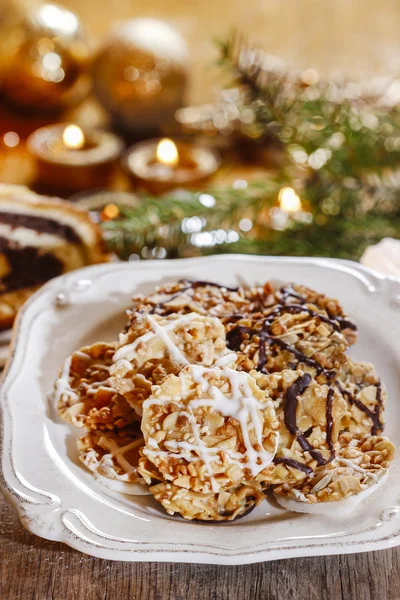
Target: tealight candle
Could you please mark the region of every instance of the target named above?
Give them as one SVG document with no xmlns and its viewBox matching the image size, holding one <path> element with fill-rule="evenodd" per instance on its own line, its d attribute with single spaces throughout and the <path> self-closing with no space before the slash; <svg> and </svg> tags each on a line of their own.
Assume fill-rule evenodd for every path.
<svg viewBox="0 0 400 600">
<path fill-rule="evenodd" d="M 150 140 L 133 145 L 123 154 L 122 166 L 130 177 L 136 188 L 146 188 L 149 192 L 157 194 L 179 187 L 196 187 L 199 183 L 203 182 L 215 172 L 219 166 L 220 162 L 218 154 L 212 150 L 199 145 L 183 141 L 174 141 L 167 138 L 162 139 Z"/>
<path fill-rule="evenodd" d="M 280 190 L 278 198 L 281 210 L 287 213 L 296 213 L 302 210 L 301 200 L 293 188 L 289 187 L 285 187 Z"/>
<path fill-rule="evenodd" d="M 27 148 L 36 161 L 37 169 L 37 178 L 40 183 L 56 189 L 65 189 L 73 191 L 102 187 L 108 184 L 114 172 L 114 168 L 123 148 L 123 142 L 116 135 L 100 130 L 82 128 L 74 124 L 56 124 L 51 126 L 38 129 L 27 139 Z"/>
<path fill-rule="evenodd" d="M 279 207 L 275 207 L 271 209 L 271 224 L 273 229 L 280 230 L 286 229 L 292 219 L 300 221 L 306 220 L 302 218 L 303 214 L 301 200 L 294 189 L 290 187 L 285 187 L 280 190 L 278 197 Z M 305 215 L 309 213 L 304 213 Z"/>
</svg>

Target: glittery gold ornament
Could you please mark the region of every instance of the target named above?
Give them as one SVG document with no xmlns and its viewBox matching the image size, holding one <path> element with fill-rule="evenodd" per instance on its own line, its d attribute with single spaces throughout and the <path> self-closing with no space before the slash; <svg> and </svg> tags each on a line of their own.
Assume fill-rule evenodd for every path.
<svg viewBox="0 0 400 600">
<path fill-rule="evenodd" d="M 10 9 L 6 12 L 0 24 L 0 93 L 3 102 L 12 107 L 36 113 L 45 112 L 58 112 L 75 105 L 86 95 L 90 87 L 90 79 L 88 65 L 88 49 L 80 21 L 74 13 L 56 4 L 46 3 L 38 5 L 26 3 L 24 10 Z"/>
<path fill-rule="evenodd" d="M 183 105 L 187 81 L 187 51 L 185 42 L 179 33 L 164 22 L 152 19 L 135 19 L 124 23 L 109 36 L 95 58 L 93 70 L 95 92 L 99 100 L 110 114 L 115 124 L 126 131 L 135 132 L 152 131 L 165 128 L 167 124 L 173 122 L 175 111 Z"/>
</svg>

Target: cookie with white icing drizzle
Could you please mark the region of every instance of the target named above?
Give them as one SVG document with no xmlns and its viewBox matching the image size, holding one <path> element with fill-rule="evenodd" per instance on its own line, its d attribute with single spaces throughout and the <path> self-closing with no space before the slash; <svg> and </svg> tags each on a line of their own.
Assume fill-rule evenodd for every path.
<svg viewBox="0 0 400 600">
<path fill-rule="evenodd" d="M 144 480 L 140 476 L 137 469 L 139 458 L 139 451 L 144 442 L 138 423 L 116 431 L 91 431 L 78 440 L 79 457 L 82 462 L 101 482 L 117 491 L 130 494 L 145 494 L 147 490 L 134 484 L 144 484 Z"/>
<path fill-rule="evenodd" d="M 171 315 L 167 317 L 163 317 L 146 313 L 136 315 L 134 324 L 129 332 L 120 336 L 120 342 L 112 362 L 121 367 L 127 366 L 124 361 L 130 362 L 137 370 L 148 360 L 167 357 L 182 366 L 190 364 L 203 364 L 210 367 L 219 358 L 227 353 L 224 328 L 217 318 L 200 315 L 194 312 L 183 315 Z M 235 358 L 231 352 L 231 358 Z"/>
<path fill-rule="evenodd" d="M 121 394 L 111 385 L 109 369 L 112 363 L 116 345 L 111 343 L 98 342 L 90 346 L 86 346 L 75 352 L 65 360 L 54 386 L 53 397 L 61 418 L 77 427 L 87 427 L 91 429 L 106 429 L 121 428 L 138 419 L 136 413 Z"/>
<path fill-rule="evenodd" d="M 229 367 L 205 367 L 193 365 L 184 368 L 178 376 L 170 376 L 164 379 L 161 385 L 154 388 L 152 395 L 143 405 L 142 431 L 146 442 L 142 453 L 156 468 L 164 480 L 178 487 L 201 493 L 216 493 L 249 482 L 255 483 L 255 477 L 273 461 L 279 441 L 278 424 L 273 405 L 267 394 L 259 388 L 252 377 L 244 373 L 235 371 Z"/>
<path fill-rule="evenodd" d="M 193 313 L 163 317 L 146 313 L 136 315 L 135 327 L 127 334 L 121 336 L 121 340 L 113 358 L 113 364 L 110 369 L 111 383 L 125 397 L 132 407 L 141 415 L 141 405 L 149 394 L 151 385 L 160 382 L 165 375 L 178 374 L 183 367 L 192 364 L 208 366 L 219 365 L 234 365 L 237 356 L 226 348 L 224 327 L 218 319 Z"/>
<path fill-rule="evenodd" d="M 173 515 L 178 514 L 187 520 L 204 521 L 232 521 L 247 515 L 259 504 L 263 501 L 264 496 L 259 486 L 255 484 L 241 484 L 218 493 L 202 493 L 176 486 L 167 482 L 161 482 L 149 488 L 154 497 L 164 508 L 168 514 Z"/>
</svg>

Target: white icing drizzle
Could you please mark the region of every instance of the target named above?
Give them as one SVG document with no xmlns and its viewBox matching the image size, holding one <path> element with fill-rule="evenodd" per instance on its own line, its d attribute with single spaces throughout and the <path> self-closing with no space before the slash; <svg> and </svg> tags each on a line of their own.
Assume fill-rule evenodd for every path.
<svg viewBox="0 0 400 600">
<path fill-rule="evenodd" d="M 72 360 L 72 356 L 70 356 L 64 361 L 60 377 L 55 381 L 54 390 L 54 401 L 58 404 L 65 395 L 66 398 L 65 403 L 69 401 L 76 402 L 79 398 L 78 394 L 71 388 L 69 381 L 71 364 Z"/>
<path fill-rule="evenodd" d="M 119 343 L 122 344 L 126 343 L 126 342 L 128 338 L 129 337 L 127 333 L 120 333 L 119 336 Z"/>
<path fill-rule="evenodd" d="M 116 371 L 116 367 L 119 370 L 123 370 L 124 375 L 125 374 L 132 370 L 132 365 L 128 360 L 124 359 L 120 359 L 119 361 L 118 359 L 118 366 L 114 365 L 110 367 L 110 372 L 114 373 L 118 373 L 118 371 Z"/>
<path fill-rule="evenodd" d="M 106 385 L 101 382 L 96 382 L 100 384 L 101 385 L 97 385 L 93 384 L 87 386 L 87 392 L 86 390 L 87 395 L 91 394 L 95 394 L 97 392 L 101 390 L 116 393 L 115 389 Z"/>
<path fill-rule="evenodd" d="M 189 442 L 185 441 L 170 440 L 164 443 L 167 448 L 177 449 L 181 448 L 188 452 L 197 451 L 198 446 Z M 242 453 L 230 451 L 229 454 L 229 458 L 243 459 Z M 210 454 L 214 453 L 219 454 L 222 450 L 225 451 L 219 447 L 211 447 L 207 449 Z M 191 461 L 201 460 L 199 456 L 190 455 Z M 230 461 L 236 464 L 240 464 L 238 460 Z"/>
<path fill-rule="evenodd" d="M 113 362 L 119 362 L 122 358 L 128 361 L 133 359 L 135 356 L 135 351 L 138 345 L 142 343 L 146 342 L 151 339 L 154 335 L 154 334 L 151 330 L 145 334 L 141 336 L 131 343 L 123 346 L 115 353 L 113 358 Z"/>
<path fill-rule="evenodd" d="M 338 457 L 337 460 L 340 463 L 351 468 L 355 471 L 359 473 L 363 474 L 371 479 L 376 482 L 378 478 L 376 474 L 361 467 L 356 464 L 352 461 L 348 459 L 346 459 L 342 457 Z"/>
<path fill-rule="evenodd" d="M 173 360 L 180 364 L 187 365 L 190 363 L 185 356 L 180 352 L 178 348 L 171 339 L 167 332 L 165 328 L 158 324 L 156 320 L 148 313 L 147 317 L 150 324 L 153 330 L 160 338 L 164 343 L 167 348 L 170 355 Z"/>
<path fill-rule="evenodd" d="M 200 434 L 199 427 L 196 421 L 197 420 L 190 409 L 190 412 L 184 411 L 181 414 L 185 416 L 189 419 L 194 437 L 197 444 L 197 451 L 205 465 L 211 482 L 212 490 L 215 494 L 219 491 L 220 487 L 219 485 L 213 476 L 212 462 L 208 448 L 202 441 Z"/>
<path fill-rule="evenodd" d="M 91 356 L 86 353 L 79 350 L 78 350 L 74 352 L 74 355 L 79 357 L 85 360 L 91 361 Z"/>
<path fill-rule="evenodd" d="M 138 345 L 147 341 L 157 335 L 160 337 L 167 347 L 174 359 L 181 364 L 187 365 L 189 364 L 187 360 L 181 353 L 169 336 L 167 332 L 172 331 L 179 325 L 190 321 L 194 319 L 198 319 L 199 315 L 195 313 L 190 313 L 170 322 L 166 325 L 162 326 L 149 314 L 147 316 L 149 323 L 153 330 L 146 333 L 138 338 L 132 343 L 123 346 L 114 354 L 113 362 L 116 362 L 122 359 L 131 360 L 135 357 L 135 352 Z"/>
<path fill-rule="evenodd" d="M 197 384 L 201 386 L 201 391 L 209 397 L 190 400 L 185 407 L 182 403 L 163 397 L 154 397 L 146 400 L 143 406 L 175 404 L 182 415 L 186 416 L 190 422 L 195 444 L 183 441 L 167 441 L 164 446 L 180 451 L 172 453 L 174 457 L 179 457 L 191 462 L 201 459 L 206 467 L 214 493 L 219 490 L 219 486 L 213 475 L 213 462 L 217 460 L 217 455 L 223 451 L 230 461 L 250 470 L 254 477 L 272 462 L 277 449 L 279 438 L 279 433 L 275 431 L 275 447 L 273 452 L 266 451 L 263 445 L 263 421 L 257 409 L 265 410 L 265 404 L 260 403 L 253 395 L 249 383 L 249 376 L 245 373 L 235 371 L 229 367 L 219 368 L 207 368 L 193 364 L 189 369 L 185 369 L 179 376 L 181 383 L 181 395 L 183 399 L 187 394 L 185 378 L 189 374 Z M 193 410 L 201 407 L 211 407 L 225 417 L 231 417 L 239 422 L 246 451 L 244 455 L 224 448 L 213 447 L 209 448 L 201 438 L 199 426 L 194 415 Z M 226 397 L 220 389 L 211 383 L 204 377 L 207 373 L 228 379 L 230 386 L 230 397 Z M 146 448 L 144 452 L 154 456 L 171 456 L 170 452 L 162 451 L 152 437 L 152 448 Z M 253 428 L 259 450 L 255 449 L 250 439 L 249 432 Z M 197 457 L 193 456 L 192 452 L 196 453 Z"/>
<path fill-rule="evenodd" d="M 124 454 L 130 450 L 137 448 L 144 444 L 143 438 L 140 438 L 120 448 L 114 440 L 103 437 L 99 440 L 99 445 L 100 445 L 110 451 L 110 455 L 105 455 L 102 459 L 103 462 L 105 458 L 108 462 L 110 461 L 105 456 L 109 456 L 114 459 L 120 467 L 124 470 L 127 475 L 131 475 L 136 474 L 137 469 L 133 466 L 125 459 Z"/>
<path fill-rule="evenodd" d="M 182 371 L 179 374 L 180 383 L 181 389 L 181 393 L 182 397 L 185 397 L 187 394 L 186 384 L 184 372 L 183 374 Z"/>
<path fill-rule="evenodd" d="M 222 356 L 215 362 L 215 366 L 220 367 L 224 366 L 230 363 L 234 363 L 235 362 L 237 358 L 237 354 L 235 353 L 229 353 Z"/>
<path fill-rule="evenodd" d="M 300 502 L 310 502 L 306 496 L 301 491 L 296 489 L 297 488 L 292 488 L 286 483 L 284 483 L 282 487 L 286 490 L 289 490 L 299 503 Z"/>
</svg>

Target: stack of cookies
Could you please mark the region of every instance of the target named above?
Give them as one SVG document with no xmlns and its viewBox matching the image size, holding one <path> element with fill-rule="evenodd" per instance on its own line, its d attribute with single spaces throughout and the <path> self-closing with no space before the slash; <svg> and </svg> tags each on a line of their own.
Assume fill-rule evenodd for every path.
<svg viewBox="0 0 400 600">
<path fill-rule="evenodd" d="M 269 282 L 260 288 L 229 287 L 210 282 L 182 280 L 156 289 L 152 294 L 134 296 L 125 329 L 114 343 L 99 343 L 79 349 L 64 362 L 53 391 L 61 418 L 84 432 L 78 443 L 81 461 L 102 482 L 127 494 L 150 493 L 170 515 L 178 514 L 189 520 L 230 521 L 246 515 L 271 492 L 284 508 L 301 512 L 329 512 L 338 506 L 349 509 L 384 482 L 395 448 L 383 434 L 386 391 L 372 365 L 353 361 L 346 353 L 357 337 L 357 326 L 346 316 L 338 302 L 301 285 L 276 286 Z"/>
</svg>

